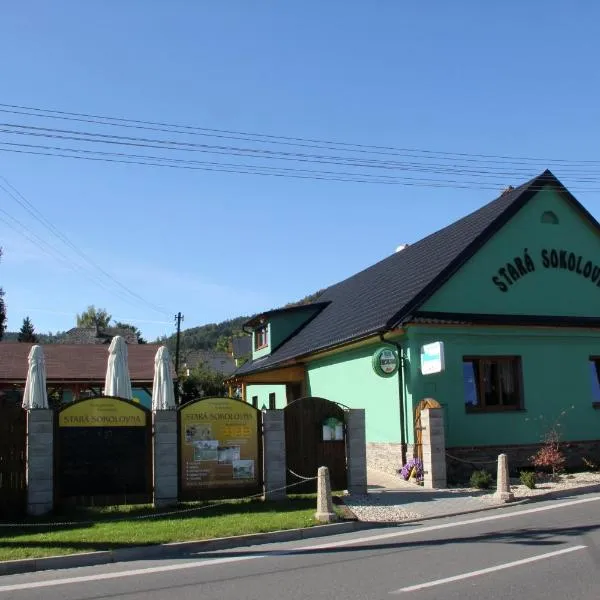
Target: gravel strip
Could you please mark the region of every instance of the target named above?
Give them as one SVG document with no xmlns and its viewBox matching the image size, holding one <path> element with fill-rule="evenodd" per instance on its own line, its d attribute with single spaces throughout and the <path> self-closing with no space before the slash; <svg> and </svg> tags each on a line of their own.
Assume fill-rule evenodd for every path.
<svg viewBox="0 0 600 600">
<path fill-rule="evenodd" d="M 519 479 L 511 479 L 511 489 L 516 499 L 539 496 L 551 492 L 579 489 L 594 485 L 600 484 L 600 473 L 596 472 L 583 472 L 559 476 L 561 478 L 555 482 L 544 482 L 538 483 L 534 489 L 530 489 L 520 483 Z M 487 494 L 481 497 L 486 500 L 492 500 L 493 494 Z"/>
<path fill-rule="evenodd" d="M 354 514 L 360 521 L 377 522 L 397 522 L 420 518 L 422 515 L 418 513 L 405 510 L 401 505 L 389 505 L 387 498 L 378 493 L 363 495 L 355 495 L 344 497 L 344 503 Z"/>
<path fill-rule="evenodd" d="M 463 510 L 484 508 L 492 504 L 499 504 L 493 497 L 493 491 L 487 492 L 468 487 L 457 487 L 440 490 L 426 490 L 419 486 L 400 480 L 397 488 L 372 492 L 365 495 L 350 495 L 343 498 L 344 503 L 360 521 L 377 522 L 398 522 L 421 518 L 425 515 L 431 516 L 455 513 Z M 551 492 L 580 489 L 600 484 L 600 472 L 584 472 L 564 475 L 557 481 L 539 482 L 534 489 L 530 489 L 520 483 L 519 479 L 511 479 L 511 488 L 516 500 L 543 495 Z M 414 508 L 422 509 L 422 512 L 415 512 Z"/>
</svg>

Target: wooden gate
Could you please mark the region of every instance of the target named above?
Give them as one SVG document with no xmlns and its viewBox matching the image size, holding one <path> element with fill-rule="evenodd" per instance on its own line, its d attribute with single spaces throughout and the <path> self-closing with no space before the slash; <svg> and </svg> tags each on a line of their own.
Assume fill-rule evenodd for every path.
<svg viewBox="0 0 600 600">
<path fill-rule="evenodd" d="M 19 516 L 25 513 L 26 498 L 26 412 L 21 406 L 21 399 L 19 393 L 4 392 L 0 397 L 0 518 Z"/>
<path fill-rule="evenodd" d="M 284 408 L 287 474 L 287 485 L 297 483 L 305 477 L 316 477 L 319 466 L 327 466 L 329 470 L 332 490 L 346 490 L 347 484 L 345 410 L 338 404 L 323 398 L 307 397 L 292 402 Z M 316 491 L 317 487 L 316 479 L 290 488 L 289 493 L 311 493 Z"/>
<path fill-rule="evenodd" d="M 147 503 L 152 502 L 153 479 L 152 474 L 152 421 L 150 411 L 141 405 L 127 400 L 113 397 L 97 397 L 77 401 L 62 406 L 58 412 L 56 442 L 56 503 L 64 505 L 110 505 Z"/>
</svg>

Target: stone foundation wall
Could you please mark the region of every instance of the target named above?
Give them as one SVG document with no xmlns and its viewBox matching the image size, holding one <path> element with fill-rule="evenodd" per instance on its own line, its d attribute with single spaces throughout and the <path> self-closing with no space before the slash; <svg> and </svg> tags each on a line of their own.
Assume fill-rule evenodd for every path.
<svg viewBox="0 0 600 600">
<path fill-rule="evenodd" d="M 367 469 L 372 469 L 395 475 L 397 475 L 398 470 L 402 468 L 403 464 L 402 455 L 402 443 L 379 443 L 371 442 L 366 444 Z"/>
<path fill-rule="evenodd" d="M 448 482 L 462 482 L 467 481 L 474 470 L 486 469 L 495 476 L 498 455 L 502 453 L 507 454 L 510 477 L 516 477 L 523 468 L 531 467 L 531 457 L 540 449 L 541 443 L 531 445 L 516 445 L 473 447 L 458 447 L 446 449 L 446 459 Z M 600 465 L 600 440 L 561 442 L 561 449 L 567 460 L 565 465 L 567 469 L 587 469 L 583 459 L 584 458 Z"/>
</svg>

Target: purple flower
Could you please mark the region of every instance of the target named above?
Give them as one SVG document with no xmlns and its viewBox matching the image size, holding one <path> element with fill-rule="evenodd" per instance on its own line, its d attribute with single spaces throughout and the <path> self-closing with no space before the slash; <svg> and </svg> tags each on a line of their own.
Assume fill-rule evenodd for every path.
<svg viewBox="0 0 600 600">
<path fill-rule="evenodd" d="M 404 480 L 408 480 L 414 467 L 416 476 L 417 482 L 423 481 L 423 465 L 422 461 L 418 458 L 413 458 L 408 461 L 398 472 L 402 476 Z"/>
</svg>

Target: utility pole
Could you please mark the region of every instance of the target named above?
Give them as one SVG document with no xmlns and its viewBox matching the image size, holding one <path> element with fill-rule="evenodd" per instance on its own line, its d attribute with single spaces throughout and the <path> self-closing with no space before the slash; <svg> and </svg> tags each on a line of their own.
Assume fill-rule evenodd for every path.
<svg viewBox="0 0 600 600">
<path fill-rule="evenodd" d="M 184 318 L 180 311 L 175 317 L 177 328 L 176 341 L 175 364 L 176 376 L 178 382 L 179 372 L 180 345 L 181 322 Z M 179 403 L 179 390 L 178 383 L 176 383 L 175 388 L 175 397 L 176 403 Z"/>
</svg>

